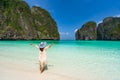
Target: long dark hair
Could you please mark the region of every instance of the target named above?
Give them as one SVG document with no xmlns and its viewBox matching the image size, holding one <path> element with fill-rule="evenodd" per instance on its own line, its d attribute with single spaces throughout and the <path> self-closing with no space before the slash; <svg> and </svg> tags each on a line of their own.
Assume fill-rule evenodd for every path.
<svg viewBox="0 0 120 80">
<path fill-rule="evenodd" d="M 39 48 L 41 52 L 45 49 L 43 48 Z"/>
</svg>

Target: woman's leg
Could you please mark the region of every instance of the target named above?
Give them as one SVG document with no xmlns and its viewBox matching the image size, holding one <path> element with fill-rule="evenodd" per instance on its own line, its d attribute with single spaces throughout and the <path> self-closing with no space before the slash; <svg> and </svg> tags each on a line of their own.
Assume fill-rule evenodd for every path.
<svg viewBox="0 0 120 80">
<path fill-rule="evenodd" d="M 40 62 L 40 72 L 42 73 L 44 70 L 44 63 Z"/>
</svg>

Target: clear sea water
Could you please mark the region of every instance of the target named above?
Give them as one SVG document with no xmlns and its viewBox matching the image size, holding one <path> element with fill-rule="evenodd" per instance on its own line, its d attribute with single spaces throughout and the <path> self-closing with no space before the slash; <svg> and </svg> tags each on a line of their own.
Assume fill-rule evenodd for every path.
<svg viewBox="0 0 120 80">
<path fill-rule="evenodd" d="M 50 48 L 47 52 L 48 66 L 48 70 L 51 70 L 56 74 L 62 75 L 74 78 L 76 80 L 120 80 L 120 41 L 47 41 L 48 45 L 52 43 L 54 43 L 54 46 Z M 26 67 L 36 68 L 37 65 L 38 67 L 38 50 L 30 45 L 30 43 L 33 43 L 38 45 L 41 41 L 0 41 L 0 61 L 5 62 L 9 62 L 12 64 L 19 64 L 20 66 L 24 66 L 24 69 L 28 68 Z M 0 69 L 2 66 L 3 65 L 0 65 Z M 1 72 L 0 74 L 1 76 Z M 0 79 L 1 80 L 1 77 Z"/>
</svg>

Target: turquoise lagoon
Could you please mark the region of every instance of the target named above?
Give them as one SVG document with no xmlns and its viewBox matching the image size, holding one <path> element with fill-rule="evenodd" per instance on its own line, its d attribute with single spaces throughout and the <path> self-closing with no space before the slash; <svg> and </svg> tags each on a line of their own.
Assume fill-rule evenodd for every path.
<svg viewBox="0 0 120 80">
<path fill-rule="evenodd" d="M 120 41 L 64 41 L 60 40 L 62 41 L 47 41 L 47 43 L 48 45 L 52 43 L 54 43 L 54 46 L 50 48 L 47 52 L 48 67 L 48 71 L 50 70 L 54 73 L 60 75 L 67 76 L 73 78 L 75 79 L 73 80 L 120 80 Z M 25 70 L 29 72 L 34 71 L 35 68 L 38 68 L 38 50 L 30 45 L 30 43 L 33 43 L 38 45 L 41 41 L 0 41 L 0 71 L 2 68 L 2 72 L 0 74 L 0 80 L 3 80 L 3 78 L 1 77 L 5 76 L 5 69 L 9 67 L 5 66 L 5 63 L 8 62 L 13 65 L 15 66 L 10 68 L 16 68 L 17 65 L 21 66 L 21 70 Z M 3 71 L 4 73 L 4 74 L 2 73 Z"/>
</svg>

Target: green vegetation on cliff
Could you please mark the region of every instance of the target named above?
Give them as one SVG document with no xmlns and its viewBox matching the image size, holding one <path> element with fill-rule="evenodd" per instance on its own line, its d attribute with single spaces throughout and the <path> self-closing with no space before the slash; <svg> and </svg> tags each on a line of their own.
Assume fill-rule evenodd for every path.
<svg viewBox="0 0 120 80">
<path fill-rule="evenodd" d="M 104 19 L 103 22 L 98 25 L 97 32 L 97 39 L 100 40 L 120 40 L 120 18 L 118 17 L 108 17 Z"/>
<path fill-rule="evenodd" d="M 76 40 L 95 40 L 96 38 L 96 23 L 92 21 L 90 21 L 86 23 L 76 32 Z"/>
<path fill-rule="evenodd" d="M 0 0 L 0 39 L 50 39 L 57 40 L 59 39 L 59 35 L 56 23 L 52 18 L 49 13 L 45 10 L 39 7 L 33 6 L 31 10 L 30 8 L 26 2 L 22 0 Z"/>
<path fill-rule="evenodd" d="M 77 30 L 76 34 L 75 38 L 76 36 L 76 40 L 92 40 L 90 39 L 95 40 L 95 39 L 100 40 L 120 40 L 120 17 L 108 17 L 104 19 L 103 22 L 98 24 L 98 27 L 96 27 L 96 23 L 94 22 L 89 22 L 84 24 L 81 28 Z"/>
</svg>

